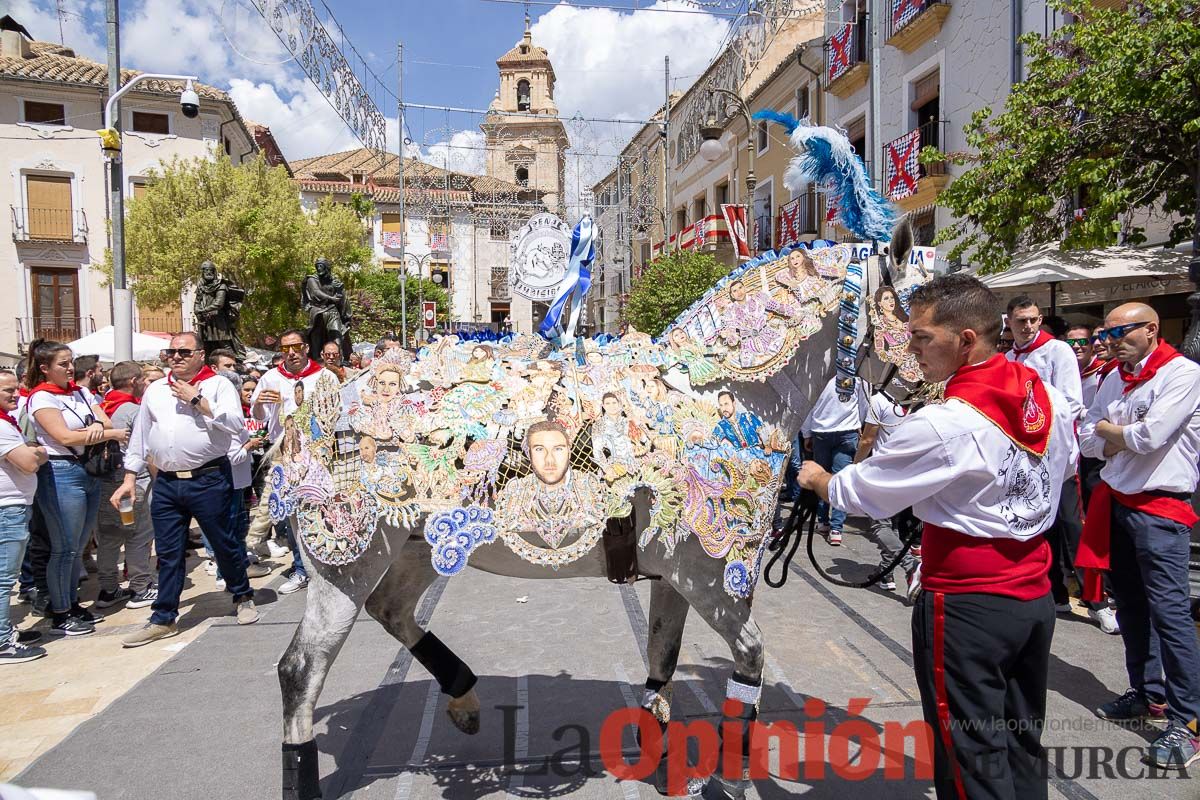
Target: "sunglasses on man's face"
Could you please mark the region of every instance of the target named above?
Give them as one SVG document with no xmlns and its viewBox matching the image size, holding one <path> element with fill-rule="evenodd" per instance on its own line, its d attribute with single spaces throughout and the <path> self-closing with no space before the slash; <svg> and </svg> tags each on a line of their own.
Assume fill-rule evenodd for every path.
<svg viewBox="0 0 1200 800">
<path fill-rule="evenodd" d="M 1151 323 L 1148 321 L 1142 321 L 1113 327 L 1097 332 L 1096 337 L 1097 341 L 1102 342 L 1109 340 L 1118 340 L 1122 339 L 1134 330 Z"/>
<path fill-rule="evenodd" d="M 303 343 L 295 343 L 291 344 L 281 345 L 281 352 L 302 352 L 305 346 Z"/>
<path fill-rule="evenodd" d="M 169 349 L 163 349 L 162 354 L 167 358 L 172 358 L 187 359 L 191 357 L 196 353 L 201 351 L 196 349 L 186 348 L 171 348 Z"/>
<path fill-rule="evenodd" d="M 1087 337 L 1083 338 L 1068 338 L 1064 340 L 1069 346 L 1082 348 L 1088 346 L 1092 339 L 1091 337 Z"/>
</svg>

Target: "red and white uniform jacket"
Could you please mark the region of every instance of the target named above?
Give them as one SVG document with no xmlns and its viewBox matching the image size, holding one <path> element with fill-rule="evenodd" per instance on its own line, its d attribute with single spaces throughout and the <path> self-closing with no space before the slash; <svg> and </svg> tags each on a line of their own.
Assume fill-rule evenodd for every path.
<svg viewBox="0 0 1200 800">
<path fill-rule="evenodd" d="M 1054 521 L 1064 480 L 1074 473 L 1077 452 L 1072 408 L 1062 394 L 1042 381 L 1034 371 L 996 355 L 984 363 L 961 368 L 948 382 L 946 403 L 926 406 L 909 416 L 869 458 L 834 475 L 829 486 L 830 503 L 846 512 L 883 520 L 910 506 L 924 523 L 922 580 L 927 590 L 948 593 L 988 593 L 1029 600 L 1049 592 L 1050 551 L 1042 534 Z"/>
</svg>

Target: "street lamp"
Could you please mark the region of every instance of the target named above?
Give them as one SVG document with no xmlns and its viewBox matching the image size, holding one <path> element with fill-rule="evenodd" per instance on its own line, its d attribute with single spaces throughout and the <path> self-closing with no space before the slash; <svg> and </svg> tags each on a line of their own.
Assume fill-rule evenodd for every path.
<svg viewBox="0 0 1200 800">
<path fill-rule="evenodd" d="M 114 121 L 118 100 L 138 84 L 148 80 L 165 80 L 186 81 L 180 97 L 181 111 L 185 117 L 194 118 L 199 114 L 199 97 L 192 85 L 197 76 L 145 73 L 136 76 L 112 94 L 105 105 L 104 124 L 104 143 L 109 154 L 111 227 L 112 235 L 114 357 L 116 362 L 132 360 L 132 320 L 133 312 L 132 295 L 127 286 L 124 253 L 124 196 L 122 155 Z M 116 149 L 108 148 L 115 140 Z"/>
<path fill-rule="evenodd" d="M 746 188 L 746 229 L 750 231 L 753 209 L 753 197 L 757 183 L 755 169 L 756 148 L 754 138 L 754 126 L 750 111 L 745 101 L 734 92 L 727 89 L 713 87 L 710 91 L 710 96 L 718 94 L 728 97 L 742 116 L 747 126 L 747 137 L 746 148 L 748 163 L 745 182 Z M 699 129 L 703 140 L 699 152 L 706 161 L 713 162 L 720 158 L 725 152 L 719 141 L 724 129 L 711 117 L 706 124 Z"/>
<path fill-rule="evenodd" d="M 422 338 L 424 306 L 423 308 L 423 276 L 426 265 L 435 259 L 440 260 L 445 259 L 447 254 L 441 251 L 431 251 L 421 256 L 408 252 L 404 253 L 405 259 L 411 259 L 415 265 L 417 270 L 419 297 L 419 304 L 422 322 L 416 333 L 419 342 Z M 442 278 L 440 274 L 430 276 L 434 283 L 440 286 Z M 406 332 L 407 324 L 406 317 L 402 322 L 402 327 Z M 407 281 L 405 274 L 403 283 Z"/>
</svg>

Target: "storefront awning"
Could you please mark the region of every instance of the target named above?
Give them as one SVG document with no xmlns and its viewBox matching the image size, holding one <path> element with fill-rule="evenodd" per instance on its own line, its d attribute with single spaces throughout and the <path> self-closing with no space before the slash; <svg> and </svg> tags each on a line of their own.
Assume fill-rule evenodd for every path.
<svg viewBox="0 0 1200 800">
<path fill-rule="evenodd" d="M 1005 272 L 981 277 L 983 283 L 1006 298 L 1022 293 L 1028 293 L 1038 299 L 1052 294 L 1051 305 L 1068 306 L 1117 302 L 1153 296 L 1194 291 L 1188 275 L 1189 252 L 1159 248 L 1147 249 L 1117 246 L 1095 250 L 1061 251 L 1057 242 L 1014 256 L 1013 267 Z"/>
</svg>

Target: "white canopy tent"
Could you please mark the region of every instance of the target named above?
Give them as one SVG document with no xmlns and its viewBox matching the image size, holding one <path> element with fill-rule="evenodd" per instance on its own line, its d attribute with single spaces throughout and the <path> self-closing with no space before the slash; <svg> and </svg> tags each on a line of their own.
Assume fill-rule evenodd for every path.
<svg viewBox="0 0 1200 800">
<path fill-rule="evenodd" d="M 92 355 L 98 356 L 101 361 L 110 364 L 114 362 L 114 326 L 107 326 L 68 344 L 75 356 Z M 133 331 L 132 352 L 133 361 L 157 361 L 160 351 L 169 345 L 169 340 Z"/>
<path fill-rule="evenodd" d="M 1079 305 L 1121 301 L 1158 295 L 1189 292 L 1194 289 L 1188 277 L 1189 252 L 1159 248 L 1147 249 L 1122 246 L 1080 251 L 1062 251 L 1057 243 L 1049 243 L 1033 250 L 1017 254 L 1010 269 L 1004 272 L 980 277 L 983 283 L 1006 298 L 1025 292 L 1055 309 L 1061 305 Z"/>
</svg>

